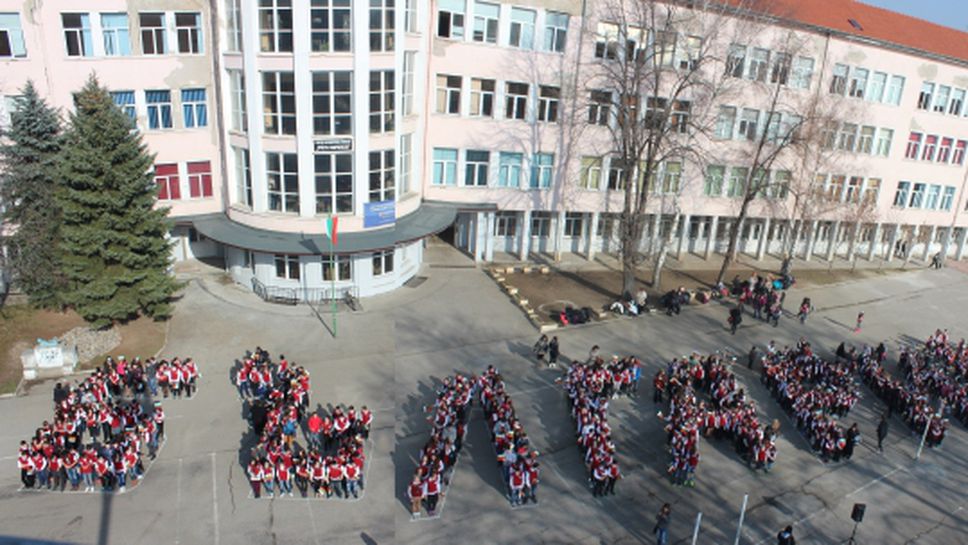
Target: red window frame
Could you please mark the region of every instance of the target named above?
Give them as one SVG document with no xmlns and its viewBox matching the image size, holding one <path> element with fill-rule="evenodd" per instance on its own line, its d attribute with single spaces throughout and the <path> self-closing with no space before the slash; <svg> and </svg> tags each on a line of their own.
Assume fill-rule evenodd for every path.
<svg viewBox="0 0 968 545">
<path fill-rule="evenodd" d="M 905 157 L 909 159 L 917 159 L 919 154 L 921 142 L 923 137 L 922 133 L 915 132 L 911 132 L 908 140 Z"/>
<path fill-rule="evenodd" d="M 211 170 L 211 165 L 209 161 L 200 161 L 196 162 L 191 162 L 187 163 L 188 176 L 190 195 L 191 198 L 208 198 L 213 196 L 213 188 Z"/>
<path fill-rule="evenodd" d="M 958 165 L 963 165 L 966 152 L 966 148 L 968 148 L 968 141 L 964 140 L 958 140 L 955 146 L 952 158 L 952 163 Z"/>
<path fill-rule="evenodd" d="M 950 137 L 942 137 L 940 146 L 938 152 L 937 157 L 937 161 L 943 163 L 948 163 L 952 146 L 954 142 L 954 139 Z"/>
<path fill-rule="evenodd" d="M 180 182 L 177 162 L 170 164 L 159 164 L 155 165 L 155 181 L 158 187 L 158 200 L 180 200 Z"/>
<path fill-rule="evenodd" d="M 937 149 L 938 135 L 927 135 L 925 139 L 924 147 L 922 152 L 921 159 L 927 161 L 933 161 L 935 157 L 936 147 Z"/>
</svg>

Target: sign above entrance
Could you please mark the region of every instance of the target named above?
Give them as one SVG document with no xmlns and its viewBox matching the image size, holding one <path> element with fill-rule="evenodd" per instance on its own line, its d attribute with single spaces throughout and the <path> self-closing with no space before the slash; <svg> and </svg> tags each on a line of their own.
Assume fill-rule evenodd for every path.
<svg viewBox="0 0 968 545">
<path fill-rule="evenodd" d="M 343 152 L 353 150 L 353 138 L 331 138 L 333 139 L 315 140 L 314 143 L 314 153 Z"/>
<path fill-rule="evenodd" d="M 371 228 L 391 224 L 395 222 L 395 201 L 391 200 L 372 202 L 364 204 L 364 228 Z"/>
</svg>

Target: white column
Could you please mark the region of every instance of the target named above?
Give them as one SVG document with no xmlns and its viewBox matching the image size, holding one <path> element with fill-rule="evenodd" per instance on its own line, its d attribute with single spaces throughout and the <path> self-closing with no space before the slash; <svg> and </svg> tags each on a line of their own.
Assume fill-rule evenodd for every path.
<svg viewBox="0 0 968 545">
<path fill-rule="evenodd" d="M 493 262 L 494 240 L 494 236 L 496 220 L 496 212 L 485 212 L 486 218 L 485 236 L 484 259 L 487 262 Z"/>
<path fill-rule="evenodd" d="M 966 246 L 966 242 L 968 242 L 968 228 L 962 227 L 960 233 L 958 240 L 958 247 L 955 259 L 960 261 L 964 255 Z"/>
<path fill-rule="evenodd" d="M 771 220 L 768 216 L 762 220 L 761 230 L 758 245 L 756 259 L 759 261 L 763 260 L 764 255 L 767 249 L 768 241 L 768 236 Z"/>
<path fill-rule="evenodd" d="M 856 251 L 857 240 L 858 234 L 858 230 L 861 229 L 861 225 L 859 222 L 855 222 L 850 227 L 851 231 L 850 238 L 848 245 L 848 252 L 846 258 L 849 262 L 852 260 Z"/>
<path fill-rule="evenodd" d="M 368 199 L 369 145 L 369 87 L 370 67 L 368 15 L 367 8 L 361 8 L 352 18 L 353 75 L 352 80 L 353 144 L 354 200 L 353 211 L 355 215 L 362 215 L 364 202 Z M 414 158 L 423 157 L 417 154 L 416 149 L 422 149 L 422 142 L 414 142 Z M 396 98 L 400 97 L 400 86 L 396 84 Z M 399 117 L 394 126 L 400 126 Z M 401 46 L 403 42 L 397 42 L 397 48 Z M 302 14 L 308 16 L 309 12 L 307 11 Z"/>
<path fill-rule="evenodd" d="M 293 17 L 293 60 L 296 112 L 296 136 L 298 169 L 300 216 L 310 218 L 315 215 L 316 209 L 314 168 L 313 129 L 312 74 L 309 68 L 310 42 L 311 31 L 309 17 L 298 17 Z M 293 14 L 308 14 L 310 10 L 310 0 L 293 0 Z"/>
<path fill-rule="evenodd" d="M 652 227 L 648 238 L 649 242 L 649 253 L 655 256 L 661 245 L 660 239 L 661 235 L 661 226 L 662 214 L 658 213 L 653 215 L 652 220 Z M 644 247 L 640 247 L 640 251 L 644 251 Z M 643 236 L 643 246 L 646 239 Z"/>
<path fill-rule="evenodd" d="M 684 245 L 685 247 L 688 243 L 691 227 L 691 216 L 687 214 L 681 216 L 681 229 L 676 252 L 676 260 L 681 260 Z"/>
<path fill-rule="evenodd" d="M 484 212 L 478 212 L 474 214 L 473 228 L 473 254 L 475 263 L 480 263 L 483 259 L 485 251 L 484 252 L 487 220 Z"/>
<path fill-rule="evenodd" d="M 260 49 L 257 4 L 253 2 L 241 2 L 243 33 L 243 66 L 245 78 L 245 95 L 247 118 L 248 147 L 250 159 L 250 169 L 252 184 L 252 211 L 258 213 L 267 211 L 267 189 L 265 171 L 265 159 L 262 146 L 263 118 L 259 113 L 263 111 L 262 92 L 262 75 L 258 68 L 256 58 Z M 210 54 L 221 54 L 216 51 Z"/>
<path fill-rule="evenodd" d="M 599 212 L 593 212 L 588 216 L 589 220 L 587 223 L 586 252 L 586 258 L 590 261 L 594 260 L 595 252 L 595 242 L 600 216 Z"/>
<path fill-rule="evenodd" d="M 712 216 L 708 231 L 706 237 L 706 245 L 704 255 L 704 259 L 708 260 L 710 257 L 714 248 L 718 227 L 718 216 Z"/>
<path fill-rule="evenodd" d="M 886 262 L 890 262 L 894 259 L 896 246 L 900 236 L 901 228 L 901 224 L 895 224 L 892 229 L 889 243 L 884 256 Z"/>
<path fill-rule="evenodd" d="M 930 228 L 929 235 L 927 238 L 923 252 L 922 261 L 928 261 L 934 241 L 936 236 L 937 230 L 937 226 L 933 225 Z"/>
<path fill-rule="evenodd" d="M 810 261 L 813 254 L 818 221 L 806 221 L 804 228 L 808 229 L 807 234 L 806 246 L 803 259 L 805 261 Z"/>
<path fill-rule="evenodd" d="M 841 225 L 841 221 L 835 221 L 830 223 L 830 226 L 828 230 L 828 243 L 826 255 L 826 259 L 828 262 L 834 260 L 838 236 Z"/>
<path fill-rule="evenodd" d="M 519 259 L 522 261 L 527 261 L 529 256 L 531 236 L 530 232 L 531 228 L 531 211 L 527 210 L 521 213 L 520 240 L 518 249 L 519 253 Z"/>
<path fill-rule="evenodd" d="M 873 261 L 876 255 L 876 247 L 880 244 L 880 240 L 882 236 L 880 223 L 875 223 L 872 228 L 871 234 L 871 238 L 867 254 L 867 261 Z"/>
<path fill-rule="evenodd" d="M 565 211 L 561 209 L 555 216 L 556 218 L 553 245 L 553 250 L 554 260 L 557 262 L 561 260 L 561 248 L 563 244 L 565 217 Z"/>
</svg>

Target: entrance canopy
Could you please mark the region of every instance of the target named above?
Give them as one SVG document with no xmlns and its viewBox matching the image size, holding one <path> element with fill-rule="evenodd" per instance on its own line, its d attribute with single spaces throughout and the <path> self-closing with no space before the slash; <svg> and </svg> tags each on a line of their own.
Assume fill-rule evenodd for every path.
<svg viewBox="0 0 968 545">
<path fill-rule="evenodd" d="M 434 201 L 424 201 L 416 211 L 399 218 L 393 226 L 362 231 L 339 233 L 339 243 L 335 252 L 342 254 L 371 252 L 377 250 L 391 248 L 399 244 L 423 238 L 443 231 L 454 222 L 458 211 L 496 211 L 496 206 L 492 204 L 447 203 Z M 296 233 L 260 229 L 233 221 L 223 212 L 174 218 L 177 224 L 191 223 L 198 232 L 210 239 L 229 246 L 265 253 L 292 254 L 328 254 L 331 250 L 331 243 L 328 237 L 320 234 L 307 235 Z"/>
</svg>

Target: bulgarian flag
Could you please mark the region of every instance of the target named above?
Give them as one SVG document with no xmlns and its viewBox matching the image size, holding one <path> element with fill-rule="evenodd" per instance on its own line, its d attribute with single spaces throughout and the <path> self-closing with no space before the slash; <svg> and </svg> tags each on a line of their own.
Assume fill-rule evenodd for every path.
<svg viewBox="0 0 968 545">
<path fill-rule="evenodd" d="M 331 215 L 326 219 L 324 223 L 325 227 L 325 233 L 327 237 L 329 237 L 334 247 L 337 245 L 337 232 L 338 218 Z"/>
</svg>

